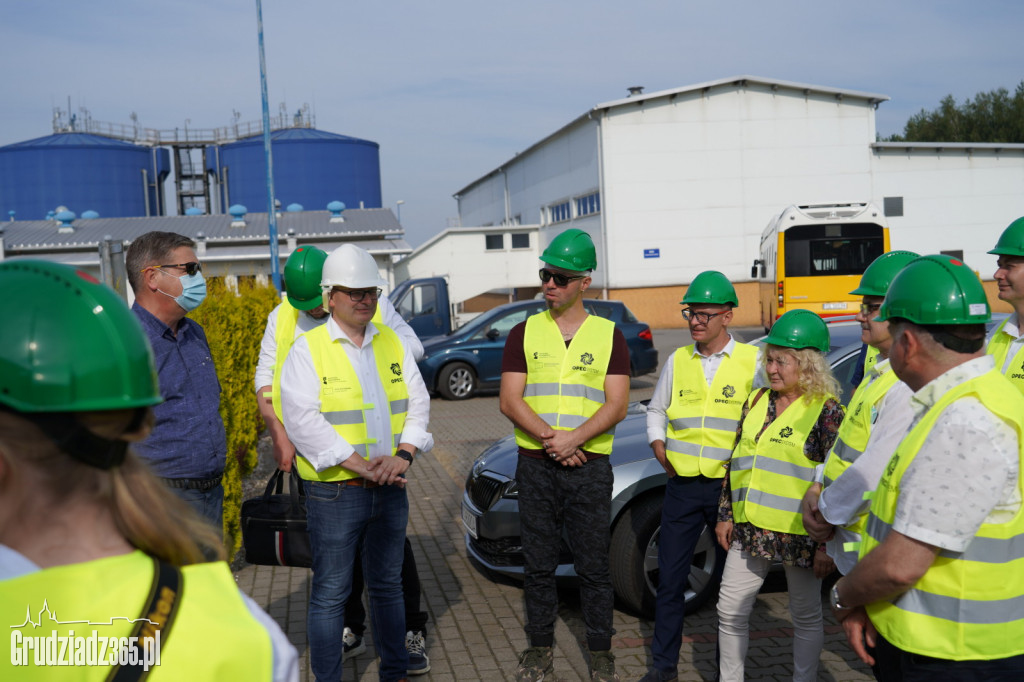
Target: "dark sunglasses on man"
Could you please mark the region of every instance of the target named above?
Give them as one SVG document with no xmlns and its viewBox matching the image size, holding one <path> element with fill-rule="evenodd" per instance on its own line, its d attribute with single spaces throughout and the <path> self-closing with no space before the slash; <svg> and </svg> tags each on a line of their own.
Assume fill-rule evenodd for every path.
<svg viewBox="0 0 1024 682">
<path fill-rule="evenodd" d="M 588 275 L 571 276 L 553 272 L 545 268 L 539 271 L 539 275 L 542 283 L 546 283 L 553 279 L 557 287 L 562 288 L 566 287 L 570 281 L 582 279 Z"/>
<path fill-rule="evenodd" d="M 193 276 L 202 271 L 201 263 L 193 261 L 193 262 L 174 264 L 165 264 L 154 266 L 150 266 L 157 269 L 170 268 L 178 268 L 183 269 L 188 276 Z"/>
</svg>

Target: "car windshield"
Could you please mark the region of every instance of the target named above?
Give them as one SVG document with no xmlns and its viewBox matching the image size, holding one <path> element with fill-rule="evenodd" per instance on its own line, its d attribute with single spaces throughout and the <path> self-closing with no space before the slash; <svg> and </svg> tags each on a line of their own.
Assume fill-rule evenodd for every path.
<svg viewBox="0 0 1024 682">
<path fill-rule="evenodd" d="M 505 338 L 513 327 L 522 322 L 530 315 L 537 311 L 532 307 L 525 307 L 515 310 L 506 312 L 495 319 L 491 319 L 481 326 L 473 336 L 475 340 L 486 336 L 493 330 L 497 332 L 496 338 Z"/>
</svg>

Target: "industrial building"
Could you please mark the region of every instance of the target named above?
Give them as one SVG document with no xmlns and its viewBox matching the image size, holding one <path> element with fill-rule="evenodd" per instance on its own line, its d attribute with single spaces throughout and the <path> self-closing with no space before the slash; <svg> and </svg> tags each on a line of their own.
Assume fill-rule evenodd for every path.
<svg viewBox="0 0 1024 682">
<path fill-rule="evenodd" d="M 757 256 L 761 234 L 771 218 L 790 205 L 868 201 L 884 208 L 893 249 L 955 253 L 990 281 L 995 258 L 985 254 L 1008 223 L 1024 213 L 1024 144 L 878 143 L 874 111 L 890 97 L 885 95 L 749 76 L 740 76 L 646 94 L 634 87 L 628 97 L 599 104 L 456 192 L 461 226 L 500 227 L 513 234 L 520 225 L 538 225 L 538 251 L 562 230 L 575 226 L 590 232 L 599 248 L 595 283 L 654 326 L 680 326 L 678 302 L 694 274 L 713 267 L 737 282 L 740 302 L 734 324 L 757 324 L 757 285 L 750 270 Z M 451 265 L 441 262 L 409 266 L 409 270 L 440 272 Z M 446 250 L 435 244 L 412 259 L 444 257 Z M 477 248 L 484 254 L 491 237 L 481 228 Z"/>
<path fill-rule="evenodd" d="M 194 214 L 226 214 L 233 204 L 267 211 L 267 191 L 262 122 L 238 122 L 218 128 L 153 129 L 94 121 L 84 109 L 80 117 L 58 109 L 54 116 L 52 135 L 0 147 L 0 217 L 18 220 L 53 218 L 60 207 L 80 215 L 91 211 L 104 218 L 141 217 Z M 330 201 L 340 201 L 350 208 L 381 208 L 379 145 L 375 142 L 318 130 L 306 107 L 290 116 L 283 112 L 270 120 L 276 199 L 280 205 L 322 210 Z M 165 196 L 165 179 L 173 178 L 174 196 Z"/>
</svg>

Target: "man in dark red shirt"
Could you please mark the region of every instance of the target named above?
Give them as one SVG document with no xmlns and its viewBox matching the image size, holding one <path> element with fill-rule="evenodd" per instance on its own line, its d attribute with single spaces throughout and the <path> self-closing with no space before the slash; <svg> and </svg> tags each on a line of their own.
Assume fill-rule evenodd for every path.
<svg viewBox="0 0 1024 682">
<path fill-rule="evenodd" d="M 616 424 L 626 416 L 629 386 L 629 357 L 625 339 L 611 321 L 587 313 L 582 301 L 597 259 L 590 235 L 574 228 L 557 235 L 540 259 L 547 265 L 540 272 L 547 309 L 512 329 L 505 345 L 500 396 L 501 411 L 514 423 L 519 454 L 516 476 L 525 567 L 526 632 L 530 643 L 519 659 L 516 682 L 538 682 L 553 671 L 553 633 L 558 604 L 555 580 L 564 531 L 580 579 L 581 601 L 590 653 L 591 681 L 617 682 L 611 644 L 614 595 L 609 572 L 609 522 L 613 477 L 609 460 Z"/>
</svg>

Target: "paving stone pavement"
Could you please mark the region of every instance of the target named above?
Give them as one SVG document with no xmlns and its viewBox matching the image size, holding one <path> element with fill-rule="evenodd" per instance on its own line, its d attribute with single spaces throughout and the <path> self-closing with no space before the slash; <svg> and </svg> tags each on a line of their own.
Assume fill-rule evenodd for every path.
<svg viewBox="0 0 1024 682">
<path fill-rule="evenodd" d="M 408 534 L 417 557 L 425 607 L 430 616 L 426 641 L 432 670 L 418 679 L 436 681 L 512 680 L 519 653 L 525 646 L 522 588 L 515 582 L 486 575 L 471 563 L 465 552 L 460 510 L 464 481 L 474 459 L 488 444 L 512 431 L 510 425 L 499 413 L 496 394 L 486 395 L 455 403 L 435 398 L 431 405 L 431 428 L 436 444 L 432 452 L 418 459 L 409 476 L 410 520 Z M 241 589 L 267 610 L 281 626 L 300 653 L 301 679 L 310 680 L 306 634 L 306 618 L 311 572 L 307 569 L 245 565 L 234 573 Z M 791 652 L 792 634 L 785 591 L 759 594 L 752 617 L 747 669 L 748 679 L 781 681 L 792 678 Z M 588 680 L 584 628 L 574 590 L 563 590 L 556 630 L 555 664 L 556 680 Z M 717 621 L 713 602 L 686 619 L 679 671 L 680 680 L 709 680 L 714 676 Z M 616 610 L 613 644 L 622 681 L 638 680 L 647 670 L 653 622 Z M 819 670 L 819 680 L 872 680 L 871 671 L 852 654 L 838 625 L 826 610 L 826 640 Z M 377 680 L 377 666 L 369 623 L 366 653 L 345 662 L 344 680 Z M 690 341 L 682 330 L 655 330 L 654 337 L 663 363 L 673 348 Z M 632 379 L 631 399 L 649 399 L 658 376 L 654 374 Z M 737 337 L 752 338 L 759 330 L 738 330 Z"/>
</svg>

